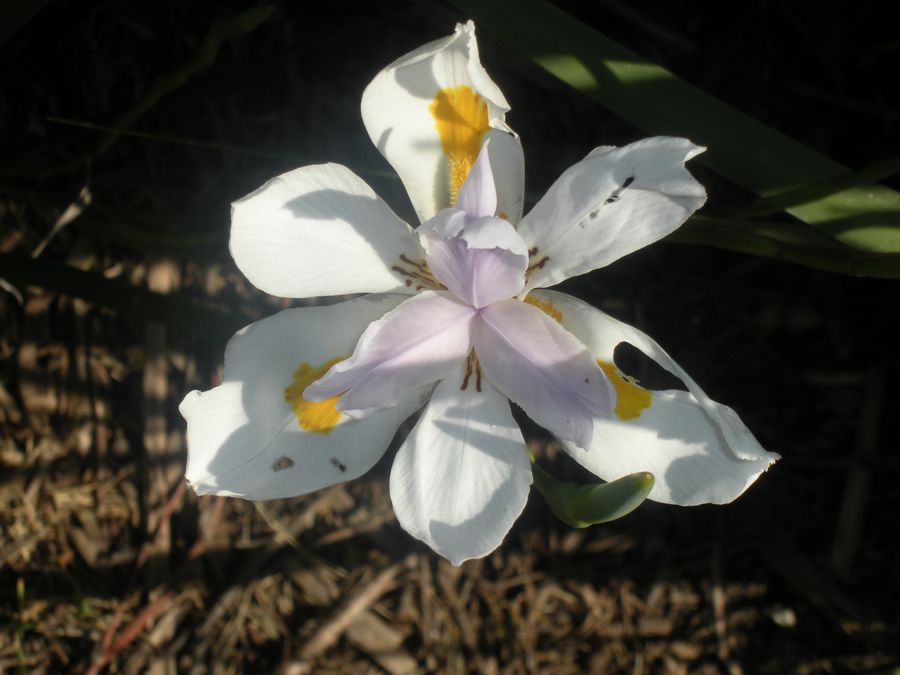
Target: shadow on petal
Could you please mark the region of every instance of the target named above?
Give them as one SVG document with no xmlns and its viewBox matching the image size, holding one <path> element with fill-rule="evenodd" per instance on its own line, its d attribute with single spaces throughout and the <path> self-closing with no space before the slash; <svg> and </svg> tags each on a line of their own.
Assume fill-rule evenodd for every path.
<svg viewBox="0 0 900 675">
<path fill-rule="evenodd" d="M 397 237 L 389 236 L 386 232 L 381 236 L 373 236 L 371 218 L 366 215 L 381 212 L 382 217 L 403 221 L 380 199 L 348 194 L 339 190 L 324 189 L 311 192 L 289 200 L 284 205 L 296 218 L 327 221 L 340 221 L 349 224 L 359 236 L 359 240 L 339 242 L 346 246 L 364 247 L 377 255 L 387 268 L 392 268 L 401 262 L 400 255 L 413 253 L 419 259 L 424 259 L 424 252 L 418 249 L 415 236 L 409 236 L 408 241 L 398 242 Z M 340 260 L 334 260 L 334 274 L 340 274 Z M 413 235 L 411 227 L 408 234 Z"/>
</svg>

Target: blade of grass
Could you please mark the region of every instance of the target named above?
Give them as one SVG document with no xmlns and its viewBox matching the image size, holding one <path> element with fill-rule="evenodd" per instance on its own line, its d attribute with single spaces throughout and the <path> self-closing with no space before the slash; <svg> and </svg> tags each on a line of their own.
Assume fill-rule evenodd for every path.
<svg viewBox="0 0 900 675">
<path fill-rule="evenodd" d="M 794 190 L 773 195 L 742 206 L 718 210 L 720 215 L 738 218 L 750 218 L 763 217 L 826 198 L 847 189 L 881 181 L 900 173 L 900 156 L 895 156 L 863 168 L 852 171 L 835 178 Z"/>
<path fill-rule="evenodd" d="M 761 236 L 781 242 L 798 246 L 823 249 L 831 249 L 844 252 L 849 257 L 859 257 L 859 252 L 853 249 L 815 228 L 804 223 L 795 221 L 791 222 L 754 220 L 748 220 L 733 218 L 723 218 L 700 214 L 694 214 L 687 223 L 688 227 L 698 224 L 703 224 L 731 230 L 748 231 Z"/>
<path fill-rule="evenodd" d="M 239 13 L 220 18 L 214 22 L 204 39 L 190 59 L 175 69 L 156 78 L 145 95 L 133 106 L 108 126 L 114 130 L 103 135 L 94 148 L 87 153 L 87 157 L 81 157 L 50 167 L 29 171 L 24 167 L 4 167 L 4 171 L 14 170 L 20 174 L 28 173 L 34 177 L 45 178 L 82 167 L 87 159 L 95 159 L 107 151 L 120 136 L 119 130 L 127 129 L 151 109 L 165 96 L 184 86 L 191 77 L 205 69 L 214 62 L 223 43 L 251 32 L 262 24 L 272 14 L 273 6 L 256 6 Z"/>
<path fill-rule="evenodd" d="M 121 136 L 125 136 L 190 147 L 217 152 L 223 152 L 302 164 L 302 159 L 285 154 L 274 153 L 233 146 L 224 143 L 201 141 L 184 137 L 128 129 L 51 116 L 46 116 L 46 120 L 53 123 L 83 129 Z"/>
<path fill-rule="evenodd" d="M 451 0 L 453 4 L 475 20 L 481 28 L 496 33 L 513 48 L 556 77 L 589 96 L 647 133 L 684 135 L 710 149 L 697 159 L 732 181 L 764 197 L 839 178 L 849 170 L 843 165 L 746 115 L 643 58 L 543 0 Z M 900 194 L 882 186 L 852 187 L 805 204 L 788 207 L 788 212 L 852 247 L 867 252 L 900 253 Z"/>
<path fill-rule="evenodd" d="M 158 77 L 153 83 L 149 91 L 138 103 L 125 113 L 111 126 L 119 128 L 128 128 L 156 104 L 161 98 L 185 85 L 190 77 L 210 66 L 215 60 L 222 44 L 227 41 L 245 35 L 258 27 L 272 14 L 273 6 L 257 6 L 236 14 L 218 19 L 212 26 L 192 58 L 175 70 Z M 105 138 L 94 153 L 94 157 L 103 153 L 119 136 L 114 133 Z"/>
<path fill-rule="evenodd" d="M 738 222 L 695 217 L 664 240 L 670 242 L 709 245 L 730 250 L 799 264 L 817 269 L 856 276 L 864 276 L 888 279 L 900 279 L 900 254 L 869 253 L 847 248 L 818 248 L 805 243 L 799 244 L 767 236 L 757 229 L 743 226 Z"/>
<path fill-rule="evenodd" d="M 2 46 L 21 29 L 25 26 L 48 4 L 50 0 L 5 0 L 0 6 L 0 46 Z"/>
<path fill-rule="evenodd" d="M 125 129 L 56 117 L 46 116 L 47 121 L 63 125 L 95 131 L 144 139 L 163 143 L 167 143 L 216 152 L 223 152 L 256 157 L 286 162 L 293 166 L 316 163 L 313 158 L 305 158 L 283 153 L 275 153 L 239 147 L 217 142 L 202 141 L 185 137 Z M 396 172 L 356 166 L 353 168 L 358 174 L 376 176 L 400 182 Z"/>
<path fill-rule="evenodd" d="M 64 265 L 0 252 L 0 275 L 21 286 L 32 285 L 63 294 L 82 298 L 89 302 L 115 310 L 124 317 L 154 322 L 171 327 L 174 334 L 200 337 L 217 341 L 227 339 L 237 330 L 250 323 L 252 319 L 233 312 L 225 312 L 177 294 L 165 295 L 134 286 L 122 280 L 110 279 Z"/>
</svg>

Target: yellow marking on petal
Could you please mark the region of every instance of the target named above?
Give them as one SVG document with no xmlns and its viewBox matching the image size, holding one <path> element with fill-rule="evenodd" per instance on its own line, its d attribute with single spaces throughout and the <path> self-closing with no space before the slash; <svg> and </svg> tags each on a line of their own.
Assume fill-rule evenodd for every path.
<svg viewBox="0 0 900 675">
<path fill-rule="evenodd" d="M 455 203 L 458 190 L 477 159 L 481 146 L 482 137 L 488 130 L 488 107 L 479 94 L 474 91 L 467 85 L 461 85 L 456 87 L 441 89 L 429 105 L 429 111 L 434 118 L 444 154 L 447 156 L 449 172 L 448 189 L 451 204 Z"/>
<path fill-rule="evenodd" d="M 336 396 L 317 402 L 306 401 L 303 397 L 303 391 L 311 384 L 323 376 L 333 365 L 348 357 L 337 357 L 326 362 L 319 366 L 313 366 L 306 362 L 300 363 L 293 374 L 293 381 L 284 391 L 285 401 L 291 406 L 300 428 L 306 431 L 328 435 L 337 424 L 341 416 L 341 412 L 336 409 L 336 404 L 340 396 Z"/>
<path fill-rule="evenodd" d="M 619 419 L 625 421 L 639 418 L 643 411 L 651 406 L 652 400 L 652 391 L 640 387 L 634 379 L 623 375 L 614 364 L 598 360 L 598 364 L 613 385 L 617 396 L 616 406 L 614 412 Z"/>
<path fill-rule="evenodd" d="M 552 302 L 548 301 L 542 301 L 532 296 L 527 296 L 524 300 L 524 302 L 533 306 L 539 309 L 558 322 L 562 322 L 563 318 L 563 314 L 558 310 Z"/>
</svg>

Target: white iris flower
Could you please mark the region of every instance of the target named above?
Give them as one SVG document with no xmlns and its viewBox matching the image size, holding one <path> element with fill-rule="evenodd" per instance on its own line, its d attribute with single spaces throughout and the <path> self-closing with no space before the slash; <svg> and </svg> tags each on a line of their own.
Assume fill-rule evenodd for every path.
<svg viewBox="0 0 900 675">
<path fill-rule="evenodd" d="M 238 267 L 259 289 L 283 297 L 306 297 L 366 293 L 370 295 L 327 306 L 290 309 L 244 328 L 227 344 L 223 384 L 207 392 L 189 392 L 180 408 L 189 425 L 187 479 L 196 491 L 258 500 L 302 495 L 364 474 L 380 459 L 400 424 L 427 401 L 424 411 L 392 463 L 390 495 L 401 526 L 455 564 L 494 551 L 526 505 L 532 477 L 523 436 L 510 411 L 510 400 L 555 435 L 576 461 L 606 481 L 641 470 L 657 477 L 649 499 L 676 504 L 725 503 L 737 498 L 778 456 L 765 451 L 731 409 L 715 402 L 648 336 L 570 296 L 540 289 L 604 266 L 671 233 L 705 202 L 705 190 L 687 171 L 683 163 L 704 150 L 682 138 L 652 137 L 621 148 L 599 147 L 564 173 L 526 216 L 522 217 L 524 168 L 520 141 L 504 122 L 509 105 L 480 63 L 472 22 L 447 38 L 427 44 L 381 71 L 363 94 L 362 115 L 371 138 L 402 179 L 421 223 L 415 230 L 396 216 L 362 179 L 341 165 L 307 166 L 275 178 L 233 206 L 230 248 Z M 648 391 L 622 374 L 613 363 L 614 348 L 628 342 L 682 380 L 688 391 Z"/>
</svg>

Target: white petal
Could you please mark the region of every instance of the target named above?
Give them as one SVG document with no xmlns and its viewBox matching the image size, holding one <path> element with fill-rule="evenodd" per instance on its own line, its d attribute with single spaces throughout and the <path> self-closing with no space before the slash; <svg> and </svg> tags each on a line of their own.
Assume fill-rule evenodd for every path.
<svg viewBox="0 0 900 675">
<path fill-rule="evenodd" d="M 379 460 L 401 422 L 423 402 L 411 397 L 398 406 L 358 421 L 342 416 L 329 433 L 302 430 L 284 393 L 292 383 L 294 371 L 304 362 L 316 367 L 349 354 L 366 325 L 399 304 L 405 296 L 370 296 L 330 306 L 290 309 L 245 327 L 227 343 L 223 384 L 206 392 L 190 391 L 179 407 L 187 422 L 188 459 L 186 477 L 197 493 L 236 496 L 256 500 L 296 496 L 363 475 Z"/>
<path fill-rule="evenodd" d="M 568 452 L 581 464 L 605 480 L 612 480 L 636 471 L 651 471 L 657 479 L 649 497 L 657 501 L 685 505 L 705 503 L 726 503 L 735 499 L 779 457 L 775 454 L 765 451 L 732 409 L 709 398 L 703 391 L 657 343 L 640 331 L 570 296 L 548 291 L 536 291 L 532 295 L 558 314 L 563 325 L 588 346 L 596 358 L 612 365 L 615 347 L 622 342 L 631 344 L 681 380 L 689 390 L 652 392 L 648 408 L 640 410 L 640 414 L 595 421 L 592 447 L 587 451 L 568 443 L 564 444 Z"/>
<path fill-rule="evenodd" d="M 524 201 L 524 155 L 519 137 L 504 124 L 502 128 L 492 129 L 485 134 L 485 141 L 490 143 L 490 158 L 495 188 L 497 195 L 497 207 L 496 214 L 514 224 L 518 223 L 522 216 Z"/>
<path fill-rule="evenodd" d="M 364 92 L 361 107 L 364 122 L 372 141 L 400 175 L 419 218 L 423 222 L 453 203 L 458 189 L 476 159 L 482 143 L 488 137 L 497 137 L 491 163 L 497 178 L 498 206 L 514 222 L 521 213 L 523 184 L 522 153 L 518 139 L 505 124 L 505 113 L 510 109 L 506 99 L 480 64 L 473 23 L 458 25 L 453 35 L 430 43 L 400 58 L 379 73 Z"/>
<path fill-rule="evenodd" d="M 511 414 L 508 401 L 485 381 L 478 392 L 473 377 L 462 390 L 460 374 L 456 373 L 439 384 L 418 423 L 398 452 L 391 471 L 390 492 L 395 512 L 402 527 L 457 566 L 467 559 L 483 557 L 497 548 L 525 506 L 532 477 L 523 437 Z"/>
<path fill-rule="evenodd" d="M 255 286 L 271 294 L 286 297 L 307 297 L 369 292 L 405 292 L 409 286 L 400 272 L 409 265 L 402 260 L 421 260 L 423 255 L 413 230 L 395 215 L 363 180 L 341 165 L 327 164 L 303 167 L 272 179 L 259 189 L 233 204 L 230 250 L 239 268 Z"/>
<path fill-rule="evenodd" d="M 341 394 L 338 409 L 357 416 L 367 415 L 374 410 L 396 405 L 410 392 L 441 379 L 466 359 L 471 349 L 471 326 L 476 310 L 456 300 L 450 293 L 427 291 L 410 298 L 367 328 L 360 338 L 351 357 L 334 365 L 326 375 L 306 389 L 305 398 L 315 401 Z"/>
<path fill-rule="evenodd" d="M 517 229 L 532 251 L 531 263 L 534 268 L 526 288 L 551 286 L 567 278 L 602 267 L 671 233 L 706 201 L 705 189 L 686 170 L 684 163 L 704 150 L 682 138 L 655 137 L 642 140 L 621 148 L 600 147 L 562 174 L 538 203 L 520 222 Z"/>
<path fill-rule="evenodd" d="M 480 319 L 475 332 L 475 350 L 485 374 L 490 382 L 517 404 L 534 420 L 559 437 L 572 441 L 583 447 L 590 447 L 594 416 L 609 416 L 614 404 L 614 394 L 605 376 L 582 343 L 539 309 L 515 300 L 496 303 L 480 311 Z"/>
</svg>

